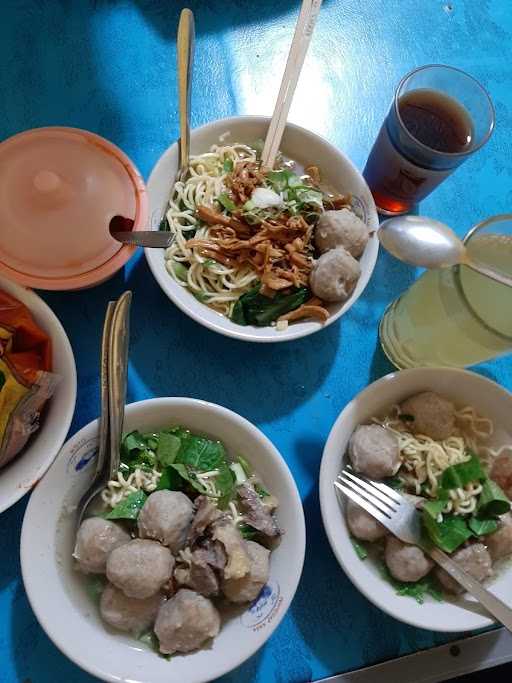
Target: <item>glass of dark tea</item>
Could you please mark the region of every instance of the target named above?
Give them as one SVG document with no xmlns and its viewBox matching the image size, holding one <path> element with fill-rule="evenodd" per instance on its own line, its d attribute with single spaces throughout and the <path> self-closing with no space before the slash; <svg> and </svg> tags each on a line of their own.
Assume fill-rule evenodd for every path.
<svg viewBox="0 0 512 683">
<path fill-rule="evenodd" d="M 466 159 L 485 144 L 492 134 L 495 120 L 494 108 L 486 91 L 473 77 L 458 69 L 442 65 L 427 65 L 410 72 L 399 83 L 391 107 L 369 156 L 363 174 L 373 194 L 379 213 L 387 215 L 396 215 L 408 212 L 417 203 L 428 195 Z"/>
</svg>

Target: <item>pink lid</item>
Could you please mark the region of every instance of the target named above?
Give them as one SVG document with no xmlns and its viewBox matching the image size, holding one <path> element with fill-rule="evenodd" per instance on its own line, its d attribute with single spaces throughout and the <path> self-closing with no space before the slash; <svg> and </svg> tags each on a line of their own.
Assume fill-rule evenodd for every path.
<svg viewBox="0 0 512 683">
<path fill-rule="evenodd" d="M 143 182 L 134 166 L 120 150 L 106 140 L 90 132 L 69 128 L 52 127 L 32 130 L 14 136 L 0 144 L 0 270 L 15 272 L 19 281 L 44 288 L 58 289 L 74 288 L 74 278 L 84 279 L 75 286 L 87 286 L 103 279 L 112 273 L 98 273 L 96 278 L 84 277 L 88 273 L 99 269 L 113 259 L 119 268 L 129 257 L 131 250 L 122 260 L 115 256 L 125 248 L 110 236 L 108 228 L 110 219 L 117 214 L 136 220 L 136 226 L 146 219 L 146 200 Z"/>
</svg>

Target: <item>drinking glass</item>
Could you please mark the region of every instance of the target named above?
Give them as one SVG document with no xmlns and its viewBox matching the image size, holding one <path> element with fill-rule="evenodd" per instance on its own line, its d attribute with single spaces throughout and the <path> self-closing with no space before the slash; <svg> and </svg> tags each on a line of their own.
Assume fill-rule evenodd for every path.
<svg viewBox="0 0 512 683">
<path fill-rule="evenodd" d="M 486 91 L 474 78 L 459 69 L 443 65 L 427 65 L 410 72 L 399 83 L 390 109 L 368 158 L 363 174 L 372 192 L 379 213 L 387 215 L 397 215 L 408 212 L 418 202 L 429 194 L 465 160 L 483 146 L 491 136 L 494 127 L 495 117 L 493 105 Z M 453 144 L 458 141 L 457 136 L 461 136 L 460 144 Z"/>
<path fill-rule="evenodd" d="M 383 350 L 394 365 L 400 369 L 419 366 L 445 366 L 464 367 L 495 358 L 512 351 L 512 287 L 497 282 L 462 265 L 449 268 L 427 271 L 401 296 L 389 306 L 380 323 L 380 339 Z M 492 217 L 478 224 L 467 233 L 464 242 L 472 259 L 508 276 L 512 276 L 512 213 Z"/>
</svg>

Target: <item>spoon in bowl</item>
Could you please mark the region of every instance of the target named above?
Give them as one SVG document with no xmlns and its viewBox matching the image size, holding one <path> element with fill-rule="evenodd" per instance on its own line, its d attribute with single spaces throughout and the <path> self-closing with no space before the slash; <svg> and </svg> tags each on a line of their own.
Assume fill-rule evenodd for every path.
<svg viewBox="0 0 512 683">
<path fill-rule="evenodd" d="M 167 230 L 140 230 L 132 231 L 134 221 L 121 215 L 116 215 L 109 221 L 109 230 L 112 237 L 121 243 L 135 246 L 155 248 L 166 248 L 170 246 L 174 240 L 174 234 Z"/>
<path fill-rule="evenodd" d="M 121 433 L 123 425 L 126 388 L 129 330 L 129 313 L 132 295 L 130 291 L 126 291 L 117 302 L 109 302 L 105 319 L 101 347 L 100 374 L 100 391 L 101 413 L 99 423 L 99 441 L 95 472 L 91 484 L 80 500 L 77 509 L 77 528 L 95 503 L 97 497 L 116 473 L 119 467 Z"/>
<path fill-rule="evenodd" d="M 383 221 L 378 231 L 379 240 L 386 250 L 398 259 L 411 265 L 432 269 L 449 267 L 456 265 L 464 265 L 473 270 L 502 284 L 512 287 L 512 277 L 495 271 L 485 265 L 474 261 L 463 243 L 449 227 L 437 220 L 425 217 L 412 215 L 405 215 L 391 218 Z"/>
<path fill-rule="evenodd" d="M 190 9 L 184 8 L 180 15 L 177 38 L 177 59 L 180 138 L 178 142 L 179 146 L 179 166 L 174 183 L 183 178 L 189 169 L 190 153 L 190 116 L 192 71 L 195 41 L 195 28 L 194 15 Z M 167 230 L 139 230 L 132 232 L 134 223 L 133 219 L 117 215 L 110 220 L 109 229 L 111 236 L 121 243 L 143 247 L 158 248 L 167 248 L 174 241 L 174 235 Z"/>
</svg>

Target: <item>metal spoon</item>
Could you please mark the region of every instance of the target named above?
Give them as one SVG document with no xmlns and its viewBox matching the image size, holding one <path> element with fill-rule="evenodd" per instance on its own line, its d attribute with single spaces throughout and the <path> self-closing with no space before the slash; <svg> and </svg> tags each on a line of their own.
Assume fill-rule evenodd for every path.
<svg viewBox="0 0 512 683">
<path fill-rule="evenodd" d="M 101 416 L 100 417 L 98 454 L 94 476 L 89 487 L 82 497 L 77 508 L 77 528 L 88 514 L 90 507 L 119 466 L 119 444 L 123 421 L 126 383 L 128 341 L 129 310 L 132 294 L 127 290 L 117 302 L 110 301 L 108 305 L 104 324 L 101 348 L 100 375 Z"/>
<path fill-rule="evenodd" d="M 109 230 L 112 237 L 121 243 L 143 247 L 158 248 L 166 248 L 171 245 L 175 237 L 172 233 L 166 230 L 141 230 L 131 231 L 134 221 L 120 215 L 116 215 L 110 221 L 109 226 Z"/>
<path fill-rule="evenodd" d="M 423 267 L 430 269 L 441 268 L 457 265 L 464 265 L 479 273 L 507 286 L 512 286 L 512 278 L 504 274 L 498 273 L 484 265 L 473 261 L 464 244 L 448 226 L 434 219 L 412 215 L 405 215 L 392 218 L 384 221 L 378 231 L 378 236 L 381 243 L 387 251 L 400 260 L 412 265 Z"/>
<path fill-rule="evenodd" d="M 177 38 L 177 58 L 180 136 L 178 143 L 179 147 L 179 168 L 174 182 L 182 179 L 189 169 L 190 153 L 190 114 L 192 71 L 195 42 L 195 28 L 194 15 L 190 9 L 184 8 L 180 15 Z M 131 231 L 135 222 L 131 219 L 116 214 L 111 220 L 109 226 L 110 234 L 121 243 L 152 248 L 167 248 L 174 241 L 174 235 L 164 230 Z"/>
</svg>

